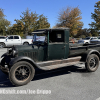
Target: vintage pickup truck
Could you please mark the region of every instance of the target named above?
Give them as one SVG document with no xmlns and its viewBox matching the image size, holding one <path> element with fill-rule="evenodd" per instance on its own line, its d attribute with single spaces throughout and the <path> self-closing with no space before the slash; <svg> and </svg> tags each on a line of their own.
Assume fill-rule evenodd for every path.
<svg viewBox="0 0 100 100">
<path fill-rule="evenodd" d="M 9 47 L 7 53 L 3 54 L 0 66 L 2 71 L 4 72 L 8 72 L 9 78 L 9 79 L 12 83 L 13 84 L 17 86 L 24 85 L 31 81 L 34 77 L 35 73 L 35 71 L 40 70 L 51 70 L 76 64 L 81 62 L 85 63 L 85 68 L 86 66 L 87 71 L 92 72 L 96 71 L 99 65 L 100 53 L 100 45 L 87 45 L 83 46 L 82 44 L 70 44 L 69 41 L 69 29 L 67 28 L 56 28 L 54 29 L 47 29 L 37 30 L 31 33 L 36 34 L 38 35 L 36 36 L 46 36 L 45 41 L 36 41 L 33 43 L 35 44 L 23 46 L 25 45 L 17 46 L 15 46 Z"/>
</svg>

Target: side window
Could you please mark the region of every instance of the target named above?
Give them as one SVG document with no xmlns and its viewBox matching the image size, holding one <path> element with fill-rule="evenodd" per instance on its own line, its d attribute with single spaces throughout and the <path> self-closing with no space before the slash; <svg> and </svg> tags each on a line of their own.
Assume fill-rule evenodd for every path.
<svg viewBox="0 0 100 100">
<path fill-rule="evenodd" d="M 13 36 L 9 36 L 8 39 L 13 39 Z"/>
<path fill-rule="evenodd" d="M 14 36 L 14 39 L 19 39 L 19 36 Z"/>
<path fill-rule="evenodd" d="M 64 42 L 64 31 L 56 30 L 52 31 L 49 35 L 49 39 L 51 42 L 55 42 L 59 43 L 60 42 Z"/>
</svg>

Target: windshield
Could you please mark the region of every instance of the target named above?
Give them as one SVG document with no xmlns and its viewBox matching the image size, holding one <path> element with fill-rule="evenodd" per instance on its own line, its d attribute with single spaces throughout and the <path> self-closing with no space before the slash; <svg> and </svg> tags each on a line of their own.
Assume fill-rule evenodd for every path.
<svg viewBox="0 0 100 100">
<path fill-rule="evenodd" d="M 42 34 L 34 34 L 33 38 L 34 36 L 34 43 L 36 41 L 40 41 L 44 42 L 46 38 L 45 34 L 41 33 Z"/>
<path fill-rule="evenodd" d="M 90 38 L 91 37 L 86 37 L 85 40 L 89 40 Z"/>
<path fill-rule="evenodd" d="M 95 39 L 99 39 L 95 37 L 96 38 L 91 38 L 91 40 Z"/>
<path fill-rule="evenodd" d="M 100 37 L 97 38 L 100 39 Z"/>
</svg>

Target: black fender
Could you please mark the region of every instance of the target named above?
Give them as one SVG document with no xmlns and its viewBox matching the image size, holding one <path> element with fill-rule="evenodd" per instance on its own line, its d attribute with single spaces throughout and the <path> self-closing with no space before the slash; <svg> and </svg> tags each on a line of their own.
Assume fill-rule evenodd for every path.
<svg viewBox="0 0 100 100">
<path fill-rule="evenodd" d="M 87 58 L 90 56 L 88 55 L 95 54 L 99 57 L 99 61 L 100 59 L 100 52 L 97 50 L 89 50 L 83 54 L 82 57 L 81 61 L 87 62 Z"/>
<path fill-rule="evenodd" d="M 9 63 L 10 68 L 12 66 L 16 63 L 20 61 L 27 61 L 32 64 L 34 68 L 39 68 L 39 67 L 31 58 L 24 56 L 19 56 L 15 58 L 13 58 Z"/>
</svg>

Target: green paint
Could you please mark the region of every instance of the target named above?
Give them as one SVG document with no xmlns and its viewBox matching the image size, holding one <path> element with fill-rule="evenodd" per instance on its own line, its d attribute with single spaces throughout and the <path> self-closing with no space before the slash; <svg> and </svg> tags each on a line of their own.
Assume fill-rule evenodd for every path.
<svg viewBox="0 0 100 100">
<path fill-rule="evenodd" d="M 62 30 L 58 29 L 53 29 L 54 32 L 57 32 L 55 33 L 50 33 L 52 29 L 50 31 L 48 28 L 46 32 L 47 36 L 47 45 L 35 46 L 37 45 L 33 46 L 32 45 L 30 46 L 16 46 L 18 50 L 18 56 L 27 56 L 31 58 L 35 61 L 37 62 L 42 61 L 50 60 L 59 59 L 64 59 L 68 58 L 69 54 L 69 29 L 60 29 Z M 50 43 L 49 40 L 51 34 L 55 34 L 54 36 L 58 34 L 60 34 L 61 31 L 62 32 L 64 33 L 64 38 L 63 42 L 59 42 L 55 42 Z M 56 39 L 57 38 L 51 37 L 55 39 L 55 40 L 56 41 Z M 57 33 L 58 31 L 59 33 Z"/>
</svg>

